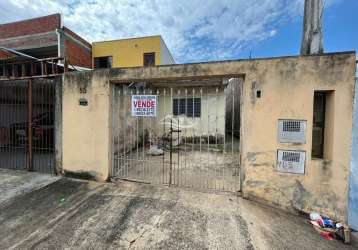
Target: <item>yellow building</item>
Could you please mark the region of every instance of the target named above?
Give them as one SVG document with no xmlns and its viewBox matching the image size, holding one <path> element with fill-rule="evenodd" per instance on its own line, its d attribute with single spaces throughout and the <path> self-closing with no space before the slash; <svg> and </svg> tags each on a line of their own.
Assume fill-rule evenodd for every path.
<svg viewBox="0 0 358 250">
<path fill-rule="evenodd" d="M 154 36 L 107 41 L 98 42 L 94 42 L 92 49 L 93 68 L 109 68 L 128 67 L 149 66 L 175 64 L 175 62 L 170 52 L 161 36 L 160 35 Z"/>
</svg>

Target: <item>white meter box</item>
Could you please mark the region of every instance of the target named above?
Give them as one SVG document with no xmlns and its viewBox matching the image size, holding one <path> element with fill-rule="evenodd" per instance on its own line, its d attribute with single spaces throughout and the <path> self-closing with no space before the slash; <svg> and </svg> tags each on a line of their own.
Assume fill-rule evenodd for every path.
<svg viewBox="0 0 358 250">
<path fill-rule="evenodd" d="M 277 170 L 280 172 L 287 173 L 304 174 L 305 172 L 305 158 L 306 154 L 305 151 L 282 150 L 281 150 L 279 149 L 277 152 Z"/>
<path fill-rule="evenodd" d="M 278 121 L 278 139 L 279 143 L 297 143 L 302 144 L 306 143 L 306 132 L 307 122 L 304 120 L 295 120 L 281 119 L 279 120 Z"/>
</svg>

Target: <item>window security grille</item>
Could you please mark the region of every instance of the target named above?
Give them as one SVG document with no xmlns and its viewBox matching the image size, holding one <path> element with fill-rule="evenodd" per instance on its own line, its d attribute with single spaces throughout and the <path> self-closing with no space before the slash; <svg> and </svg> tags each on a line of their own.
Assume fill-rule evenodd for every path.
<svg viewBox="0 0 358 250">
<path fill-rule="evenodd" d="M 300 120 L 279 120 L 278 123 L 278 141 L 281 143 L 306 143 L 306 121 Z"/>
<path fill-rule="evenodd" d="M 201 98 L 182 98 L 178 99 L 173 99 L 173 115 L 177 116 L 178 115 L 185 115 L 188 117 L 200 117 L 201 115 Z"/>
<path fill-rule="evenodd" d="M 286 132 L 300 132 L 301 130 L 301 122 L 299 121 L 284 121 L 283 124 L 283 131 Z"/>
<path fill-rule="evenodd" d="M 282 161 L 289 162 L 300 162 L 300 153 L 298 152 L 289 152 L 285 151 L 283 152 Z"/>
<path fill-rule="evenodd" d="M 305 152 L 303 151 L 296 151 L 278 150 L 277 155 L 277 169 L 279 172 L 290 173 L 304 174 L 305 162 Z"/>
</svg>

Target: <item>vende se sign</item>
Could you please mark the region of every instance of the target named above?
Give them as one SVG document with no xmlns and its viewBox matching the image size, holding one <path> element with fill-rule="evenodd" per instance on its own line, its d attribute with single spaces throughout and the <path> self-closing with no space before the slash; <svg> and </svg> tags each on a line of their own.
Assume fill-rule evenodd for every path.
<svg viewBox="0 0 358 250">
<path fill-rule="evenodd" d="M 132 95 L 131 104 L 132 116 L 141 116 L 154 117 L 156 116 L 157 102 L 157 96 L 155 95 Z"/>
</svg>

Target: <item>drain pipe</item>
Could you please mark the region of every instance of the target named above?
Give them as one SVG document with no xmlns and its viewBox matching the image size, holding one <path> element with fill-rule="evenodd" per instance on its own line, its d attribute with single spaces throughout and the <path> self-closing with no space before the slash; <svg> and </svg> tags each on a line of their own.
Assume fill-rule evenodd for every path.
<svg viewBox="0 0 358 250">
<path fill-rule="evenodd" d="M 58 42 L 58 57 L 63 58 L 62 62 L 61 62 L 64 66 L 64 70 L 65 72 L 67 67 L 66 64 L 65 52 L 64 45 L 64 34 L 62 29 L 56 29 L 57 38 Z"/>
</svg>

